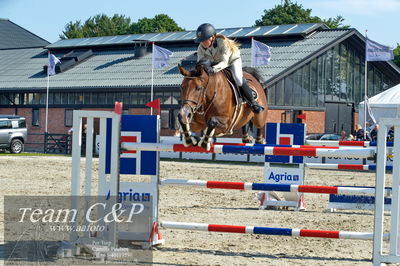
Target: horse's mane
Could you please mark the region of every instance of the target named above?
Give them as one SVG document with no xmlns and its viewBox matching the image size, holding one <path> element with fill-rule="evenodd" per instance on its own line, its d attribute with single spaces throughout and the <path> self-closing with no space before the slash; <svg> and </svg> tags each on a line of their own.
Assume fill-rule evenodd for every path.
<svg viewBox="0 0 400 266">
<path fill-rule="evenodd" d="M 255 77 L 260 84 L 263 84 L 264 83 L 264 79 L 262 77 L 260 73 L 257 69 L 250 67 L 243 67 L 243 71 L 250 74 Z"/>
</svg>

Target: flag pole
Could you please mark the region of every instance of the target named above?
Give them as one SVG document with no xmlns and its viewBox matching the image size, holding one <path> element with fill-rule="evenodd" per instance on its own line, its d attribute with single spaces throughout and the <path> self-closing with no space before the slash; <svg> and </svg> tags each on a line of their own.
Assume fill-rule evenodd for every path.
<svg viewBox="0 0 400 266">
<path fill-rule="evenodd" d="M 153 95 L 154 79 L 154 45 L 155 45 L 153 41 L 152 43 L 152 61 L 151 78 L 151 103 L 153 100 Z M 151 107 L 151 115 L 153 115 L 153 107 Z"/>
<path fill-rule="evenodd" d="M 47 79 L 46 96 L 46 109 L 45 114 L 46 112 L 45 117 L 45 134 L 49 133 L 48 132 L 48 107 L 49 91 L 49 74 L 47 71 Z M 50 66 L 51 65 L 48 65 L 48 69 Z"/>
<path fill-rule="evenodd" d="M 366 138 L 366 133 L 367 129 L 366 126 L 366 122 L 367 116 L 366 118 L 367 112 L 367 105 L 366 100 L 368 96 L 367 95 L 367 89 L 368 81 L 367 77 L 368 71 L 367 50 L 366 43 L 365 46 L 365 63 L 364 82 L 365 83 L 364 90 L 364 122 L 363 120 L 364 126 L 363 124 L 364 132 L 364 141 Z M 369 30 L 365 30 L 365 42 L 367 42 L 367 31 Z"/>
</svg>

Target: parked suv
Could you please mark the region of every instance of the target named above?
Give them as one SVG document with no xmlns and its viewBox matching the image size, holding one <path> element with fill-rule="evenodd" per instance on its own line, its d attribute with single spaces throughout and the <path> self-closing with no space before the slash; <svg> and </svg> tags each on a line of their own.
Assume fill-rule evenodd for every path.
<svg viewBox="0 0 400 266">
<path fill-rule="evenodd" d="M 27 131 L 25 118 L 23 117 L 12 115 L 0 115 L 0 149 L 5 149 L 10 150 L 11 153 L 21 153 L 24 149 L 24 144 L 27 138 Z"/>
</svg>

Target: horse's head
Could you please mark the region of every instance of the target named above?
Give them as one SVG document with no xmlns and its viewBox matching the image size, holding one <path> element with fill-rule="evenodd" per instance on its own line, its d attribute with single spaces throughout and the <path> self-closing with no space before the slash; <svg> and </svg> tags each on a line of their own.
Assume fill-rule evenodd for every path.
<svg viewBox="0 0 400 266">
<path fill-rule="evenodd" d="M 206 90 L 209 80 L 209 76 L 204 69 L 203 65 L 197 64 L 194 71 L 189 71 L 181 66 L 179 66 L 180 73 L 185 77 L 181 85 L 181 94 L 182 106 L 179 113 L 179 118 L 182 123 L 186 124 L 190 124 L 193 118 L 194 114 L 198 111 L 203 107 L 206 100 Z"/>
</svg>

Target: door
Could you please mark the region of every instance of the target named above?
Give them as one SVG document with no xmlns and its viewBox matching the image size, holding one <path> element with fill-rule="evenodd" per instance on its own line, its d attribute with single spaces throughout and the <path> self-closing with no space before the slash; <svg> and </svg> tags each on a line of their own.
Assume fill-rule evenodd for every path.
<svg viewBox="0 0 400 266">
<path fill-rule="evenodd" d="M 325 118 L 325 133 L 335 134 L 339 134 L 343 129 L 348 134 L 352 133 L 353 113 L 353 108 L 352 104 L 342 103 L 325 103 L 326 107 Z"/>
</svg>

